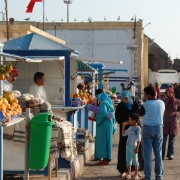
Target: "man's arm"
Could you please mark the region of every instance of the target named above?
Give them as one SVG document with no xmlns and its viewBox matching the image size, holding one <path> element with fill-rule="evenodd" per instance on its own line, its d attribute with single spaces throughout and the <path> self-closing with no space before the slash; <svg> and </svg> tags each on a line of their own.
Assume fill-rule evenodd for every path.
<svg viewBox="0 0 180 180">
<path fill-rule="evenodd" d="M 138 113 L 141 117 L 142 116 L 145 114 L 145 109 L 143 105 L 140 107 L 140 109 Z"/>
</svg>

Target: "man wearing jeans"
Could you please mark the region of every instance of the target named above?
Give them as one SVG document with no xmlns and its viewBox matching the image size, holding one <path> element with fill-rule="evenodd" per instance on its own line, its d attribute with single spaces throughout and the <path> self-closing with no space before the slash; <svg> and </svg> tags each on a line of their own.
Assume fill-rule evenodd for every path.
<svg viewBox="0 0 180 180">
<path fill-rule="evenodd" d="M 156 93 L 154 88 L 150 86 L 149 86 L 144 89 L 144 96 L 146 100 L 141 107 L 139 113 L 139 115 L 144 116 L 143 118 L 142 139 L 143 155 L 144 161 L 144 171 L 145 177 L 140 180 L 152 180 L 151 170 L 152 168 L 152 148 L 155 156 L 155 176 L 156 180 L 162 180 L 163 174 L 162 150 L 163 134 L 163 118 L 165 107 L 164 102 L 158 99 L 156 99 Z"/>
</svg>

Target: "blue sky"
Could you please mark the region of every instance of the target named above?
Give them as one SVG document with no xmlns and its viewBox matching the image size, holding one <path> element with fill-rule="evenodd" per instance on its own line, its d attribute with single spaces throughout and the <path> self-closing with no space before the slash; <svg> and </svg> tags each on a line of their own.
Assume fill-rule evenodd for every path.
<svg viewBox="0 0 180 180">
<path fill-rule="evenodd" d="M 104 16 L 106 16 L 107 21 L 117 21 L 117 17 L 120 15 L 121 21 L 130 21 L 132 17 L 136 15 L 137 19 L 143 19 L 144 26 L 150 22 L 151 24 L 144 28 L 144 33 L 152 39 L 168 53 L 171 57 L 173 59 L 177 57 L 180 58 L 180 50 L 179 46 L 180 38 L 180 0 L 116 0 L 73 0 L 72 4 L 69 7 L 69 14 L 70 22 L 76 18 L 78 22 L 86 22 L 90 16 L 94 21 L 104 21 Z M 42 3 L 38 2 L 36 3 L 32 13 L 26 13 L 26 8 L 30 1 L 31 0 L 8 0 L 8 18 L 13 17 L 17 21 L 22 21 L 26 18 L 30 17 L 30 21 L 43 21 L 43 12 Z M 67 21 L 67 5 L 61 0 L 45 0 L 45 15 L 49 22 L 55 21 L 56 22 L 60 22 L 63 17 L 63 21 Z M 0 0 L 0 12 L 5 11 L 5 5 L 4 0 Z M 0 20 L 2 20 L 2 13 L 0 15 Z"/>
</svg>

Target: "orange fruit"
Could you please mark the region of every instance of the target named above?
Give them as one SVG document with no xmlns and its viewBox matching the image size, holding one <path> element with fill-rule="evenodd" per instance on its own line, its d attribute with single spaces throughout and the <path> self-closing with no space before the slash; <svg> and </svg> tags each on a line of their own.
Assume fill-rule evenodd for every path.
<svg viewBox="0 0 180 180">
<path fill-rule="evenodd" d="M 9 103 L 6 98 L 3 98 L 3 104 L 8 105 L 6 104 L 10 104 Z"/>
<path fill-rule="evenodd" d="M 4 80 L 5 78 L 4 74 L 0 74 L 0 80 Z"/>
<path fill-rule="evenodd" d="M 6 108 L 7 110 L 6 105 L 2 104 L 2 107 L 1 105 L 0 109 L 2 112 L 6 112 Z"/>
<path fill-rule="evenodd" d="M 13 104 L 14 103 L 18 103 L 18 100 L 14 98 L 15 99 L 12 99 Z"/>
<path fill-rule="evenodd" d="M 9 119 L 11 115 L 10 116 L 10 112 L 6 111 L 5 113 L 4 111 L 4 115 Z"/>
<path fill-rule="evenodd" d="M 9 117 L 6 121 L 6 123 L 10 122 L 11 120 Z"/>
<path fill-rule="evenodd" d="M 17 111 L 13 110 L 13 116 L 17 116 Z"/>
</svg>

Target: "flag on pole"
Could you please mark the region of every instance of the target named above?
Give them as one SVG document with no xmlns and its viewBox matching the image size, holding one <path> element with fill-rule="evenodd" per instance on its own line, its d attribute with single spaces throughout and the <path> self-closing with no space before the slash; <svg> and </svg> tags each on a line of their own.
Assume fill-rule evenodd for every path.
<svg viewBox="0 0 180 180">
<path fill-rule="evenodd" d="M 36 2 L 42 2 L 42 0 L 31 0 L 27 7 L 26 13 L 32 13 L 34 6 Z"/>
</svg>

